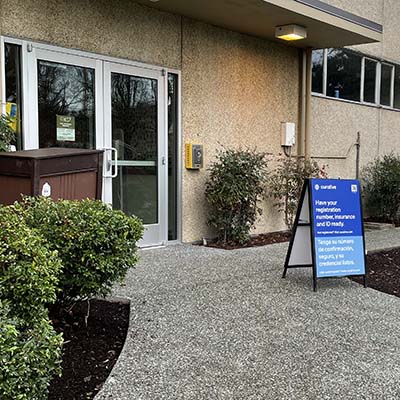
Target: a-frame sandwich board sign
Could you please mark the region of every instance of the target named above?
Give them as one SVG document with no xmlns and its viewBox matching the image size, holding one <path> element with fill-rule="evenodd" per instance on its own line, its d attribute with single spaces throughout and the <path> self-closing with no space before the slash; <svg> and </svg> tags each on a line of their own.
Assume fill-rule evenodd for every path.
<svg viewBox="0 0 400 400">
<path fill-rule="evenodd" d="M 304 183 L 284 267 L 283 278 L 285 278 L 288 269 L 297 268 L 311 267 L 313 272 L 313 287 L 316 292 L 318 279 L 336 277 L 364 276 L 364 287 L 366 287 L 366 269 L 365 240 L 360 188 L 359 180 L 323 179 L 306 179 Z"/>
</svg>

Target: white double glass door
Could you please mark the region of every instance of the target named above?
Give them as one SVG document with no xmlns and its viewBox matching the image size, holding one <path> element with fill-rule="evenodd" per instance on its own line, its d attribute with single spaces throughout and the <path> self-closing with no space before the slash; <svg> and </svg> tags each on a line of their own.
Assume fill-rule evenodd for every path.
<svg viewBox="0 0 400 400">
<path fill-rule="evenodd" d="M 134 66 L 126 64 L 101 60 L 60 51 L 54 51 L 39 45 L 33 47 L 25 57 L 27 69 L 27 93 L 25 107 L 25 126 L 33 127 L 25 135 L 24 149 L 52 147 L 95 148 L 104 150 L 103 200 L 114 208 L 122 210 L 129 215 L 135 215 L 142 219 L 145 225 L 145 231 L 141 246 L 165 245 L 168 237 L 167 154 L 167 104 L 166 97 L 167 79 L 161 70 Z"/>
<path fill-rule="evenodd" d="M 104 62 L 104 67 L 105 147 L 112 150 L 107 152 L 106 170 L 104 186 L 106 202 L 130 215 L 135 215 L 142 219 L 145 225 L 145 231 L 142 245 L 146 246 L 164 244 L 167 239 L 167 162 L 165 85 L 165 81 L 161 71 L 149 70 L 120 64 Z"/>
</svg>

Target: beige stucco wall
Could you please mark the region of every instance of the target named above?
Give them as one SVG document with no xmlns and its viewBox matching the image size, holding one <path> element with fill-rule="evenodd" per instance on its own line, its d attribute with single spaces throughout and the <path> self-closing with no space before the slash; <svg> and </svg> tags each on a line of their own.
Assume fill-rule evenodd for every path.
<svg viewBox="0 0 400 400">
<path fill-rule="evenodd" d="M 359 16 L 380 24 L 383 24 L 384 18 L 384 3 L 389 0 L 324 0 L 324 2 Z M 354 46 L 354 48 L 365 53 L 379 57 L 382 56 L 383 48 L 382 43 L 374 43 L 370 44 L 358 46 Z"/>
<path fill-rule="evenodd" d="M 400 153 L 400 112 L 376 107 L 358 105 L 337 100 L 313 97 L 312 106 L 312 155 L 320 163 L 328 164 L 328 172 L 331 177 L 354 178 L 356 171 L 356 152 L 355 145 L 358 131 L 360 133 L 360 168 L 364 166 L 375 158 L 391 152 Z M 337 157 L 331 160 L 327 157 Z"/>
<path fill-rule="evenodd" d="M 259 150 L 277 155 L 280 151 L 280 121 L 298 121 L 298 106 L 299 80 L 298 51 L 284 46 L 217 28 L 197 22 L 186 20 L 183 26 L 183 58 L 182 71 L 183 141 L 204 143 L 206 151 L 206 168 L 213 159 L 216 151 L 222 143 L 227 147 L 255 147 Z M 206 170 L 196 171 L 183 170 L 183 239 L 189 242 L 211 234 L 206 226 L 207 212 L 204 201 L 204 186 L 207 174 Z M 281 219 L 272 213 L 269 206 L 258 224 L 258 232 L 282 227 Z"/>
<path fill-rule="evenodd" d="M 400 62 L 400 46 L 398 46 L 398 39 L 400 32 L 399 18 L 400 14 L 400 1 L 396 0 L 364 0 L 360 1 L 350 0 L 323 0 L 327 3 L 375 22 L 383 25 L 383 40 L 381 43 L 356 46 L 354 48 L 377 57 L 382 57 L 388 60 Z"/>
<path fill-rule="evenodd" d="M 181 17 L 170 14 L 156 11 L 151 8 L 141 6 L 130 0 L 72 0 L 68 1 L 50 0 L 1 0 L 1 32 L 4 35 L 14 36 L 97 53 L 111 56 L 120 57 L 173 68 L 179 68 L 181 60 Z"/>
<path fill-rule="evenodd" d="M 252 147 L 277 155 L 280 151 L 280 122 L 286 121 L 298 122 L 299 104 L 299 53 L 296 49 L 222 29 L 141 6 L 130 0 L 109 1 L 103 0 L 73 0 L 69 1 L 49 0 L 1 0 L 0 4 L 6 12 L 1 13 L 0 22 L 2 35 L 12 36 L 50 43 L 56 45 L 180 69 L 182 73 L 182 143 L 193 142 L 205 144 L 205 168 L 213 161 L 216 150 L 223 144 L 228 147 Z M 206 168 L 197 172 L 183 169 L 182 202 L 183 241 L 193 241 L 212 235 L 206 225 L 207 213 L 204 197 L 204 186 L 207 174 Z M 282 219 L 269 204 L 265 204 L 265 213 L 258 223 L 257 232 L 284 228 Z"/>
<path fill-rule="evenodd" d="M 360 165 L 364 165 L 369 161 L 379 155 L 380 125 L 380 117 L 381 111 L 374 107 L 360 106 L 341 101 L 314 97 L 312 103 L 312 130 L 311 153 L 318 163 L 327 164 L 330 177 L 355 178 L 356 170 L 356 149 L 355 145 L 357 138 L 357 133 L 360 132 Z"/>
</svg>

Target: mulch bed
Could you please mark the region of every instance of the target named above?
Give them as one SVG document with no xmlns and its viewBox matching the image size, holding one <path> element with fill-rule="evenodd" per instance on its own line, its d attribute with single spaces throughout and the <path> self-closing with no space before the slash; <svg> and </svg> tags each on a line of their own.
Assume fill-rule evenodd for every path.
<svg viewBox="0 0 400 400">
<path fill-rule="evenodd" d="M 207 242 L 207 247 L 219 248 L 220 249 L 231 250 L 243 248 L 254 247 L 261 246 L 289 241 L 291 237 L 291 231 L 280 231 L 278 232 L 273 232 L 264 234 L 260 234 L 256 236 L 250 238 L 248 242 L 242 245 L 229 242 L 225 243 L 220 242 L 212 241 Z"/>
<path fill-rule="evenodd" d="M 367 255 L 367 272 L 368 270 L 367 281 L 368 287 L 399 297 L 400 297 L 400 247 L 392 250 L 375 253 Z M 358 277 L 350 278 L 359 283 L 363 284 L 363 278 Z"/>
<path fill-rule="evenodd" d="M 61 378 L 55 377 L 50 387 L 49 400 L 62 400 L 93 399 L 101 388 L 116 362 L 124 344 L 129 323 L 129 304 L 125 303 L 110 302 L 101 300 L 90 300 L 90 312 L 87 328 L 85 322 L 85 316 L 87 312 L 87 302 L 82 302 L 74 306 L 72 313 L 64 314 L 62 318 L 49 314 L 58 333 L 63 333 L 64 340 L 62 369 L 63 373 Z"/>
</svg>

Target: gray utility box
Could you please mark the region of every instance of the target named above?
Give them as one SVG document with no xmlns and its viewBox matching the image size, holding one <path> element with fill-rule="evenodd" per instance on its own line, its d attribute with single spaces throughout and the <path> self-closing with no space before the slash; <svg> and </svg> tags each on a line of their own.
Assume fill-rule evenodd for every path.
<svg viewBox="0 0 400 400">
<path fill-rule="evenodd" d="M 21 194 L 33 196 L 42 195 L 56 200 L 61 199 L 101 199 L 102 189 L 102 178 L 103 150 L 72 149 L 62 148 L 45 148 L 47 149 L 32 150 L 4 153 L 0 153 L 0 204 L 10 204 L 21 199 Z"/>
</svg>

